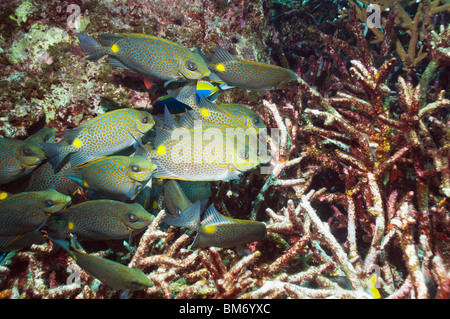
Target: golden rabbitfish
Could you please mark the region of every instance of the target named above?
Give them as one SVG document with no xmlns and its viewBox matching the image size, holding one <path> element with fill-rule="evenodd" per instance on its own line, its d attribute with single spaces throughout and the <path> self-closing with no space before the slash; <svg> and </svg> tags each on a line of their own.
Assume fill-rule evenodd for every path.
<svg viewBox="0 0 450 319">
<path fill-rule="evenodd" d="M 233 247 L 262 239 L 266 234 L 266 227 L 264 223 L 256 221 L 229 218 L 218 213 L 212 204 L 205 212 L 203 220 L 200 222 L 201 206 L 200 202 L 197 202 L 192 205 L 179 216 L 174 218 L 168 217 L 163 221 L 170 225 L 180 227 L 186 227 L 197 232 L 197 235 L 192 243 L 191 247 L 206 247 L 213 246 L 225 248 Z"/>
<path fill-rule="evenodd" d="M 106 156 L 75 167 L 72 167 L 66 170 L 65 175 L 85 188 L 95 191 L 104 196 L 120 200 L 133 200 L 145 184 L 150 179 L 153 172 L 157 167 L 149 160 L 139 156 L 132 157 L 124 156 Z"/>
<path fill-rule="evenodd" d="M 52 240 L 57 244 L 64 248 L 80 267 L 109 287 L 118 290 L 128 289 L 133 290 L 141 290 L 153 286 L 153 282 L 139 269 L 131 268 L 117 262 L 82 252 L 79 247 L 79 244 L 75 240 L 73 236 L 70 245 L 66 242 L 58 240 Z"/>
<path fill-rule="evenodd" d="M 137 139 L 153 127 L 155 123 L 151 114 L 147 112 L 128 108 L 108 112 L 93 118 L 75 129 L 69 130 L 64 132 L 65 137 L 63 141 L 57 144 L 43 143 L 41 145 L 55 171 L 59 171 L 67 156 L 69 156 L 71 165 L 76 166 L 103 156 L 113 154 L 129 147 L 135 144 Z"/>
<path fill-rule="evenodd" d="M 147 212 L 141 205 L 136 203 L 130 204 L 112 200 L 90 200 L 73 206 L 58 213 L 58 215 L 52 216 L 46 224 L 49 233 L 52 238 L 60 239 L 64 239 L 70 234 L 76 235 L 78 239 L 87 240 L 102 240 L 125 239 L 142 231 L 149 225 L 154 218 L 154 216 Z"/>
<path fill-rule="evenodd" d="M 169 213 L 174 217 L 180 216 L 181 212 L 187 210 L 191 205 L 192 207 L 192 202 L 187 198 L 184 192 L 179 185 L 178 181 L 174 180 L 168 180 L 164 185 L 164 203 Z"/>
<path fill-rule="evenodd" d="M 284 89 L 297 83 L 297 76 L 295 72 L 285 68 L 269 64 L 243 60 L 235 57 L 222 48 L 217 47 L 214 52 L 208 65 L 213 74 L 219 78 L 217 79 L 211 75 L 210 79 L 217 82 L 222 82 L 228 85 L 250 90 L 261 90 Z"/>
<path fill-rule="evenodd" d="M 69 196 L 73 196 L 76 191 L 80 186 L 75 182 L 66 176 L 65 175 L 66 170 L 71 167 L 70 163 L 66 163 L 61 169 L 58 173 L 55 173 L 50 163 L 46 162 L 39 166 L 32 174 L 26 191 L 38 191 L 45 190 L 50 188 L 55 190 L 61 193 Z"/>
<path fill-rule="evenodd" d="M 198 54 L 193 52 L 181 45 L 165 39 L 144 34 L 124 33 L 120 35 L 114 35 L 102 34 L 99 39 L 100 43 L 88 36 L 80 33 L 79 36 L 81 49 L 88 55 L 87 60 L 96 61 L 105 55 L 109 55 L 109 64 L 141 74 L 157 80 L 170 81 L 181 81 L 199 79 L 210 75 L 210 71 L 202 57 Z"/>
<path fill-rule="evenodd" d="M 0 138 L 0 184 L 8 183 L 28 174 L 33 170 L 45 159 L 45 155 L 37 143 L 30 141 L 25 141 L 9 138 Z"/>
<path fill-rule="evenodd" d="M 178 91 L 169 91 L 169 93 L 179 101 L 189 106 L 197 116 L 195 118 L 199 120 L 215 123 L 230 127 L 246 129 L 253 128 L 259 133 L 259 129 L 265 129 L 266 125 L 260 115 L 246 107 L 238 104 L 216 104 L 210 101 L 207 97 L 201 96 L 197 104 L 196 90 L 196 86 L 187 84 Z"/>
<path fill-rule="evenodd" d="M 0 236 L 7 236 L 18 235 L 35 230 L 41 226 L 47 220 L 48 216 L 61 210 L 71 202 L 71 198 L 52 189 L 33 192 L 24 192 L 16 194 L 11 194 L 4 192 L 0 192 Z"/>
<path fill-rule="evenodd" d="M 208 181 L 237 179 L 241 173 L 256 167 L 260 164 L 260 160 L 254 155 L 255 151 L 238 139 L 236 145 L 234 139 L 228 137 L 219 130 L 206 130 L 178 128 L 171 131 L 156 127 L 156 136 L 154 144 L 155 148 L 151 148 L 147 145 L 138 149 L 137 154 L 146 158 L 151 158 L 157 166 L 157 170 L 153 176 L 158 178 L 169 179 L 175 179 L 195 181 Z"/>
</svg>

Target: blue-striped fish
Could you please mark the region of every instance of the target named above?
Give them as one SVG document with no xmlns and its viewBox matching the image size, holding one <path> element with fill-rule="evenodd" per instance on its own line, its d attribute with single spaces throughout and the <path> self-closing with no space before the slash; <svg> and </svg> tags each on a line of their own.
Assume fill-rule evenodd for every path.
<svg viewBox="0 0 450 319">
<path fill-rule="evenodd" d="M 149 160 L 139 156 L 132 157 L 124 156 L 106 156 L 66 170 L 65 175 L 80 185 L 87 189 L 92 190 L 109 198 L 121 200 L 133 200 L 142 188 L 149 180 L 153 172 L 157 166 Z"/>
<path fill-rule="evenodd" d="M 71 198 L 52 189 L 43 191 L 31 192 L 24 192 L 16 194 L 11 194 L 4 192 L 0 192 L 0 236 L 7 236 L 20 235 L 37 229 L 42 226 L 47 219 L 49 215 L 53 214 L 61 210 L 71 202 Z"/>
<path fill-rule="evenodd" d="M 105 113 L 90 120 L 75 129 L 69 130 L 64 132 L 65 137 L 63 141 L 57 144 L 44 143 L 40 144 L 56 172 L 59 170 L 67 157 L 70 156 L 70 162 L 72 166 L 76 166 L 103 156 L 113 154 L 127 148 L 136 143 L 136 139 L 140 137 L 153 127 L 155 122 L 151 114 L 147 112 L 134 109 L 125 108 L 127 109 L 120 109 Z"/>
<path fill-rule="evenodd" d="M 61 211 L 56 215 L 49 219 L 45 226 L 52 238 L 60 239 L 64 239 L 70 234 L 74 234 L 81 240 L 103 240 L 126 239 L 144 230 L 151 222 L 155 217 L 146 211 L 141 205 L 136 203 L 130 204 L 112 200 L 89 200 L 81 203 Z"/>
<path fill-rule="evenodd" d="M 183 113 L 187 110 L 191 110 L 191 107 L 188 105 L 179 101 L 175 98 L 169 94 L 155 101 L 155 104 L 163 109 L 167 107 L 171 114 Z M 218 94 L 220 90 L 218 86 L 215 85 L 210 82 L 202 80 L 198 80 L 196 86 L 196 99 L 198 103 L 203 96 L 213 102 L 215 102 L 217 98 Z"/>
<path fill-rule="evenodd" d="M 37 143 L 30 141 L 24 141 L 16 139 L 6 138 L 0 138 L 0 184 L 8 183 L 28 174 L 32 171 L 44 160 L 46 156 Z"/>
<path fill-rule="evenodd" d="M 208 65 L 212 73 L 210 80 L 221 83 L 225 83 L 228 85 L 250 90 L 261 90 L 284 89 L 298 83 L 296 73 L 288 69 L 274 65 L 239 59 L 235 57 L 222 48 L 217 47 L 214 52 Z"/>
<path fill-rule="evenodd" d="M 197 232 L 197 234 L 191 246 L 192 247 L 207 247 L 212 246 L 228 248 L 260 240 L 266 235 L 266 227 L 264 223 L 256 221 L 229 218 L 218 213 L 213 204 L 205 211 L 203 220 L 200 222 L 201 206 L 200 202 L 196 202 L 186 210 L 178 217 L 173 218 L 169 217 L 165 218 L 165 222 L 170 225 L 180 227 L 186 227 Z"/>
<path fill-rule="evenodd" d="M 67 253 L 71 256 L 80 267 L 109 287 L 118 290 L 128 289 L 133 290 L 141 290 L 153 286 L 153 282 L 139 269 L 134 268 L 130 268 L 122 264 L 103 258 L 82 252 L 78 243 L 76 242 L 73 236 L 70 243 L 59 240 L 51 240 L 55 243 L 65 249 Z"/>
<path fill-rule="evenodd" d="M 156 80 L 166 81 L 166 84 L 173 81 L 181 81 L 198 79 L 209 76 L 210 72 L 205 62 L 201 56 L 193 52 L 181 45 L 168 40 L 153 36 L 143 34 L 125 33 L 118 35 L 101 34 L 99 39 L 100 43 L 89 36 L 79 33 L 80 46 L 87 56 L 88 60 L 96 61 L 105 55 L 109 55 L 109 62 L 111 65 L 142 74 Z"/>
</svg>

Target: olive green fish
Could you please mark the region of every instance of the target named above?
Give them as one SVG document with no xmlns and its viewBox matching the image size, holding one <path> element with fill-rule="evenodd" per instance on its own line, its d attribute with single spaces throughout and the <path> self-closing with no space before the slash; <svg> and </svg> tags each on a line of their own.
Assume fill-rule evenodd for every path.
<svg viewBox="0 0 450 319">
<path fill-rule="evenodd" d="M 141 290 L 153 286 L 153 282 L 139 269 L 134 268 L 130 268 L 122 264 L 103 258 L 85 253 L 80 250 L 79 245 L 72 236 L 70 245 L 66 242 L 58 240 L 52 240 L 57 244 L 64 248 L 68 254 L 72 257 L 79 266 L 83 269 L 106 285 L 114 289 L 119 290 L 127 289 L 134 290 Z"/>
<path fill-rule="evenodd" d="M 136 203 L 130 204 L 112 200 L 90 200 L 73 206 L 60 212 L 56 215 L 49 219 L 45 226 L 48 230 L 51 237 L 58 239 L 64 239 L 70 234 L 74 234 L 81 240 L 103 240 L 126 239 L 144 230 L 151 222 L 155 217 L 146 211 L 141 205 Z"/>
<path fill-rule="evenodd" d="M 208 247 L 212 246 L 226 248 L 234 247 L 243 244 L 249 243 L 260 240 L 266 235 L 266 227 L 264 223 L 256 221 L 229 218 L 218 213 L 212 204 L 205 212 L 203 220 L 200 222 L 201 206 L 200 202 L 196 202 L 186 210 L 178 217 L 171 218 L 169 217 L 164 220 L 169 225 L 180 227 L 186 227 L 197 232 L 197 234 L 191 246 L 192 247 Z"/>
<path fill-rule="evenodd" d="M 81 48 L 88 55 L 87 60 L 96 61 L 105 55 L 109 55 L 109 63 L 114 66 L 137 73 L 142 74 L 151 78 L 168 82 L 177 81 L 193 80 L 202 78 L 210 75 L 210 70 L 201 56 L 178 44 L 162 38 L 143 34 L 125 33 L 118 35 L 101 34 L 99 39 L 100 43 L 88 36 L 80 33 L 78 34 Z"/>
<path fill-rule="evenodd" d="M 153 127 L 155 123 L 152 115 L 147 112 L 134 109 L 127 108 L 125 109 L 120 109 L 105 113 L 90 120 L 75 129 L 69 130 L 64 132 L 65 137 L 63 141 L 57 144 L 43 143 L 41 145 L 51 164 L 55 171 L 59 171 L 67 156 L 69 156 L 71 165 L 76 166 L 106 155 L 110 155 L 125 149 L 136 143 L 136 139 L 140 138 L 144 134 Z"/>
<path fill-rule="evenodd" d="M 132 157 L 122 156 L 106 156 L 66 170 L 65 175 L 85 188 L 95 191 L 104 196 L 120 200 L 133 200 L 142 188 L 150 179 L 153 172 L 157 167 L 149 160 L 139 156 Z"/>
<path fill-rule="evenodd" d="M 284 89 L 297 83 L 297 76 L 295 72 L 285 68 L 269 64 L 243 60 L 235 57 L 222 48 L 217 47 L 214 52 L 208 65 L 212 73 L 210 77 L 210 81 L 226 83 L 228 85 L 250 90 L 261 90 Z"/>
<path fill-rule="evenodd" d="M 46 157 L 44 153 L 41 149 L 38 144 L 32 141 L 22 141 L 17 139 L 5 138 L 0 138 L 0 184 L 8 183 L 28 174 L 36 168 Z"/>
<path fill-rule="evenodd" d="M 206 130 L 178 128 L 171 131 L 156 127 L 156 136 L 154 142 L 155 149 L 147 145 L 137 149 L 137 154 L 146 158 L 151 158 L 158 167 L 153 176 L 157 178 L 186 180 L 195 181 L 208 181 L 237 179 L 241 173 L 254 168 L 262 162 L 255 156 L 255 152 L 251 145 L 247 144 L 240 139 L 236 139 L 231 135 L 225 135 L 219 130 Z"/>
<path fill-rule="evenodd" d="M 46 162 L 38 167 L 32 174 L 28 184 L 27 191 L 38 191 L 45 190 L 50 188 L 55 190 L 61 193 L 69 196 L 73 196 L 76 190 L 81 187 L 74 181 L 66 176 L 65 173 L 71 166 L 70 163 L 66 163 L 61 169 L 58 173 L 55 173 L 50 163 Z"/>
<path fill-rule="evenodd" d="M 53 128 L 43 128 L 27 138 L 26 137 L 26 141 L 32 141 L 39 144 L 44 142 L 45 143 L 54 143 L 56 136 L 56 134 L 57 130 Z"/>
<path fill-rule="evenodd" d="M 173 96 L 177 100 L 187 105 L 193 110 L 188 113 L 195 113 L 195 119 L 210 122 L 217 123 L 226 126 L 245 129 L 254 128 L 258 134 L 260 129 L 266 129 L 266 125 L 260 115 L 246 107 L 238 104 L 215 104 L 207 98 L 201 95 L 199 103 L 197 103 L 196 90 L 196 86 L 194 85 L 187 84 L 178 91 L 169 91 L 169 94 Z"/>
<path fill-rule="evenodd" d="M 9 252 L 13 250 L 20 249 L 27 247 L 29 247 L 34 244 L 44 244 L 46 241 L 42 235 L 39 230 L 35 230 L 24 234 L 12 236 L 0 236 L 0 252 Z"/>
<path fill-rule="evenodd" d="M 49 215 L 53 214 L 61 210 L 71 202 L 71 198 L 52 189 L 33 192 L 24 192 L 16 194 L 11 194 L 4 192 L 0 192 L 0 236 L 9 236 L 20 235 L 34 230 L 42 226 L 47 219 Z"/>
</svg>

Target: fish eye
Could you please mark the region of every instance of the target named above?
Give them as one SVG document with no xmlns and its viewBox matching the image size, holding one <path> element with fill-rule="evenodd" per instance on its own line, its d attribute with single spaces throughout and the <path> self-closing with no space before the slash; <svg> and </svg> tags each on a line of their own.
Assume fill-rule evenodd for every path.
<svg viewBox="0 0 450 319">
<path fill-rule="evenodd" d="M 53 135 L 46 135 L 43 139 L 44 142 L 49 142 L 51 140 L 52 136 Z"/>
<path fill-rule="evenodd" d="M 142 118 L 141 121 L 143 124 L 147 124 L 149 122 L 149 118 L 146 116 Z"/>
<path fill-rule="evenodd" d="M 191 61 L 187 61 L 186 64 L 187 69 L 191 71 L 195 71 L 197 68 L 196 64 Z"/>
<path fill-rule="evenodd" d="M 45 200 L 43 203 L 43 204 L 45 207 L 49 207 L 54 206 L 55 202 L 51 200 Z"/>
<path fill-rule="evenodd" d="M 22 153 L 23 155 L 29 157 L 27 156 L 31 156 L 35 155 L 33 151 L 27 148 L 26 148 L 22 150 Z"/>
<path fill-rule="evenodd" d="M 128 221 L 133 222 L 135 222 L 139 220 L 137 216 L 133 214 L 129 214 L 131 213 L 127 214 L 126 216 L 128 220 Z"/>
<path fill-rule="evenodd" d="M 254 117 L 252 120 L 253 124 L 256 125 L 260 125 L 261 123 L 260 118 L 258 117 Z"/>
<path fill-rule="evenodd" d="M 141 170 L 139 166 L 135 165 L 131 165 L 130 168 L 133 172 L 140 172 Z"/>
</svg>

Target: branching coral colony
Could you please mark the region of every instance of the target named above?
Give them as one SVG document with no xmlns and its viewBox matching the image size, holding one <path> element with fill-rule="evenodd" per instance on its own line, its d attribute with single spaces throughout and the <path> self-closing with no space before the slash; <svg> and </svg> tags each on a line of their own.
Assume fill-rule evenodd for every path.
<svg viewBox="0 0 450 319">
<path fill-rule="evenodd" d="M 321 298 L 450 298 L 449 247 L 450 144 L 448 83 L 442 77 L 450 64 L 450 27 L 443 23 L 449 12 L 448 3 L 425 0 L 416 5 L 408 2 L 396 5 L 384 0 L 381 29 L 370 29 L 374 38 L 364 34 L 365 10 L 368 1 L 349 1 L 351 9 L 342 9 L 343 23 L 351 35 L 330 35 L 309 27 L 311 33 L 320 35 L 325 42 L 324 57 L 310 59 L 310 72 L 300 62 L 298 87 L 281 97 L 275 93 L 266 94 L 262 100 L 263 109 L 258 109 L 268 126 L 280 129 L 279 139 L 269 139 L 269 147 L 273 155 L 271 174 L 262 176 L 246 175 L 239 184 L 223 183 L 216 185 L 212 199 L 216 207 L 231 207 L 238 194 L 241 207 L 250 207 L 247 217 L 266 221 L 268 233 L 266 239 L 247 247 L 249 251 L 243 254 L 237 250 L 216 248 L 188 249 L 193 237 L 176 227 L 164 228 L 162 221 L 166 213 L 163 208 L 140 239 L 137 247 L 121 254 L 107 250 L 94 253 L 143 270 L 154 283 L 153 287 L 137 292 L 119 292 L 110 289 L 80 269 L 73 266 L 73 261 L 62 250 L 54 252 L 52 244 L 34 245 L 28 250 L 9 255 L 0 268 L 0 298 Z M 333 84 L 327 87 L 316 82 L 319 74 L 329 73 Z M 256 196 L 249 203 L 241 195 L 243 190 Z M 79 281 L 68 280 L 77 271 Z M 375 272 L 375 282 L 369 282 Z M 379 295 L 372 293 L 375 286 Z"/>
</svg>

